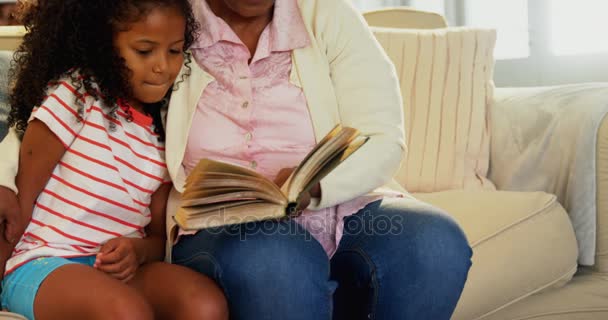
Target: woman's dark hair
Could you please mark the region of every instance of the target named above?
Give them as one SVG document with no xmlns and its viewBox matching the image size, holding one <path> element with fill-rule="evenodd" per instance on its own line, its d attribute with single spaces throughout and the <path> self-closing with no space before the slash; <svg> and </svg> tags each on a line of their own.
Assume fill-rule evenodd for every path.
<svg viewBox="0 0 608 320">
<path fill-rule="evenodd" d="M 131 88 L 129 82 L 129 70 L 113 44 L 114 35 L 130 23 L 137 22 L 153 9 L 160 7 L 169 7 L 178 9 L 185 16 L 186 24 L 184 51 L 194 42 L 198 26 L 195 20 L 189 0 L 38 0 L 21 11 L 21 20 L 27 31 L 22 43 L 15 53 L 9 74 L 12 84 L 10 95 L 11 109 L 8 120 L 10 126 L 15 126 L 20 135 L 25 131 L 32 109 L 42 103 L 48 87 L 65 75 L 70 74 L 78 92 L 84 91 L 95 98 L 103 100 L 111 115 L 115 117 L 118 99 L 131 97 Z M 153 119 L 156 132 L 164 140 L 164 132 L 161 120 L 161 109 L 166 107 L 166 101 L 144 106 Z M 191 61 L 191 56 L 185 52 L 185 63 L 187 67 Z M 83 105 L 79 104 L 79 114 L 83 113 Z M 75 68 L 78 72 L 67 73 Z M 170 89 L 166 98 L 172 93 Z M 75 103 L 79 101 L 77 96 Z"/>
</svg>

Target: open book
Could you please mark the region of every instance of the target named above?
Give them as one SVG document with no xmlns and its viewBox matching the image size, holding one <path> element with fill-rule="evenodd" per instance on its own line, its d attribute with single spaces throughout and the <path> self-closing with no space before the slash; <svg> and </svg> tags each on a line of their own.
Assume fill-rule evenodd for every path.
<svg viewBox="0 0 608 320">
<path fill-rule="evenodd" d="M 271 219 L 287 218 L 295 215 L 303 193 L 307 192 L 366 142 L 369 138 L 360 136 L 358 130 L 338 125 L 325 136 L 294 170 L 282 186 L 278 186 L 272 181 L 252 170 L 222 162 L 206 159 L 202 159 L 187 177 L 179 208 L 174 218 L 178 225 L 185 230 L 192 230 Z"/>
</svg>

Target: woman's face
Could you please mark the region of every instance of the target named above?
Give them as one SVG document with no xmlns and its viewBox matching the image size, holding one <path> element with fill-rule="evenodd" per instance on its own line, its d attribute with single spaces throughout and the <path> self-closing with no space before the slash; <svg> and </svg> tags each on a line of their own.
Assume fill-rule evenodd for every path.
<svg viewBox="0 0 608 320">
<path fill-rule="evenodd" d="M 274 6 L 275 0 L 219 0 L 224 3 L 226 7 L 238 15 L 245 18 L 252 18 L 261 16 L 268 15 Z"/>
</svg>

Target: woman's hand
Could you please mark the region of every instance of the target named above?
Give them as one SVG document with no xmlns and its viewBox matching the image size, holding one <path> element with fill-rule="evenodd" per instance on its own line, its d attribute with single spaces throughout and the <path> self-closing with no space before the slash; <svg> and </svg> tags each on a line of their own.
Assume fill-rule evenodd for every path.
<svg viewBox="0 0 608 320">
<path fill-rule="evenodd" d="M 0 224 L 2 228 L 4 239 L 14 245 L 20 238 L 25 230 L 29 221 L 21 221 L 25 219 L 21 215 L 21 210 L 17 195 L 11 190 L 5 187 L 0 186 Z"/>
<path fill-rule="evenodd" d="M 10 242 L 5 239 L 4 235 L 3 235 L 1 236 L 0 237 L 0 280 L 2 279 L 4 274 L 5 270 L 6 263 L 11 256 L 15 246 L 15 244 Z M 0 231 L 4 233 L 4 228 L 1 228 Z"/>
<path fill-rule="evenodd" d="M 128 282 L 135 274 L 140 264 L 140 259 L 138 258 L 136 241 L 141 240 L 142 239 L 137 239 L 121 237 L 112 239 L 104 244 L 97 255 L 94 267 L 99 270 L 104 272 L 117 279 L 124 282 Z"/>
<path fill-rule="evenodd" d="M 320 184 L 318 183 L 308 191 L 303 192 L 300 197 L 299 205 L 296 209 L 297 212 L 304 210 L 309 206 L 311 198 L 321 198 L 321 191 Z M 295 167 L 290 168 L 285 168 L 281 169 L 275 178 L 274 182 L 277 186 L 281 187 L 289 177 L 295 169 Z"/>
</svg>

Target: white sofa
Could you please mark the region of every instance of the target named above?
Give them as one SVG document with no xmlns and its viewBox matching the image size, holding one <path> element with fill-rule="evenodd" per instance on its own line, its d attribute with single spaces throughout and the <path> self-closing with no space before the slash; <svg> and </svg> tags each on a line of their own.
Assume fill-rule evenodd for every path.
<svg viewBox="0 0 608 320">
<path fill-rule="evenodd" d="M 574 110 L 580 115 L 591 115 L 593 111 L 608 104 L 608 83 L 534 88 L 496 88 L 492 99 L 488 102 L 491 132 L 489 178 L 499 191 L 450 190 L 439 192 L 413 194 L 418 198 L 444 209 L 455 217 L 464 230 L 473 248 L 473 264 L 463 293 L 452 319 L 457 320 L 521 320 L 525 319 L 550 320 L 593 320 L 608 319 L 608 120 L 602 118 L 598 130 L 583 123 L 566 128 L 542 127 L 554 124 L 516 120 L 534 114 L 547 114 L 560 115 L 557 109 Z M 535 139 L 534 134 L 545 134 L 549 131 L 557 137 L 569 137 L 569 133 L 595 135 L 595 171 L 588 174 L 596 185 L 596 235 L 595 264 L 591 267 L 577 266 L 578 249 L 572 223 L 566 208 L 572 207 L 567 190 L 556 189 L 556 176 L 572 179 L 574 160 L 591 164 L 593 157 L 575 157 L 571 154 L 564 155 L 566 148 L 545 150 L 548 154 L 528 156 L 565 162 L 561 165 L 565 170 L 548 174 L 545 170 L 527 170 L 531 183 L 527 184 L 526 177 L 513 177 L 521 172 L 513 171 L 510 162 L 521 161 L 505 151 L 509 135 L 521 134 L 524 130 L 530 139 Z M 402 82 L 412 81 L 407 69 L 407 62 L 400 60 L 408 43 L 397 29 L 437 29 L 446 27 L 446 22 L 440 15 L 406 8 L 388 8 L 364 13 L 365 18 L 396 67 Z M 411 88 L 401 84 L 406 107 Z M 409 152 L 424 152 L 410 147 Z M 515 185 L 526 190 L 514 190 Z"/>
<path fill-rule="evenodd" d="M 593 267 L 577 267 L 577 246 L 568 215 L 558 197 L 552 195 L 552 186 L 538 187 L 536 192 L 498 191 L 472 191 L 454 190 L 434 193 L 414 194 L 419 198 L 444 209 L 451 213 L 461 225 L 474 249 L 473 265 L 469 274 L 469 278 L 453 319 L 458 320 L 520 320 L 527 319 L 550 320 L 591 320 L 608 319 L 608 121 L 603 121 L 597 136 L 597 237 L 596 262 Z M 541 97 L 560 88 L 538 88 L 533 91 L 521 89 L 497 89 L 491 104 L 491 114 L 498 115 L 515 112 L 530 99 Z M 371 25 L 379 21 L 388 26 L 433 28 L 442 18 L 424 13 L 405 10 L 416 25 L 404 24 L 402 19 L 375 13 L 366 15 Z M 14 48 L 24 30 L 17 28 L 0 28 L 0 50 L 10 50 Z M 491 164 L 508 162 L 501 153 L 500 145 L 492 145 L 490 178 L 500 191 L 503 187 L 498 178 L 501 168 Z M 595 86 L 587 91 L 608 100 L 608 84 Z M 15 315 L 3 314 L 0 319 L 17 319 Z"/>
</svg>

